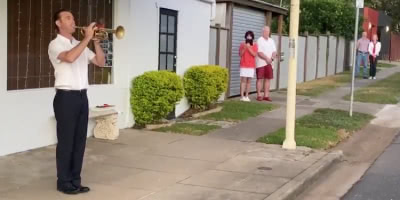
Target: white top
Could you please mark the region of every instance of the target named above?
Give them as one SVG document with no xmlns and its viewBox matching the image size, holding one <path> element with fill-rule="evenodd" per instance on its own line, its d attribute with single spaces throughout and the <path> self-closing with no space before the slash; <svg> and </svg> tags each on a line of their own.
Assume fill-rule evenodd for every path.
<svg viewBox="0 0 400 200">
<path fill-rule="evenodd" d="M 270 58 L 271 58 L 273 53 L 276 52 L 276 48 L 274 40 L 272 38 L 268 38 L 268 40 L 267 41 L 264 37 L 260 37 L 257 41 L 258 48 L 258 52 L 260 52 L 264 53 L 264 55 Z M 256 66 L 257 68 L 262 67 L 267 65 L 266 61 L 257 56 L 256 59 Z"/>
<path fill-rule="evenodd" d="M 379 55 L 381 48 L 381 43 L 378 41 L 377 40 L 375 51 L 375 55 L 378 56 L 379 56 Z M 375 43 L 371 42 L 369 44 L 368 50 L 370 55 L 374 55 L 373 52 L 374 44 Z"/>
<path fill-rule="evenodd" d="M 68 51 L 77 46 L 80 42 L 75 39 L 70 40 L 62 35 L 58 34 L 56 38 L 50 42 L 48 50 L 49 57 L 52 64 L 55 70 L 55 88 L 59 89 L 74 90 L 78 90 L 87 89 L 89 85 L 88 82 L 88 65 L 90 61 L 95 57 L 95 53 L 86 47 L 80 56 L 72 63 L 63 62 L 58 59 L 59 54 L 63 52 Z"/>
</svg>

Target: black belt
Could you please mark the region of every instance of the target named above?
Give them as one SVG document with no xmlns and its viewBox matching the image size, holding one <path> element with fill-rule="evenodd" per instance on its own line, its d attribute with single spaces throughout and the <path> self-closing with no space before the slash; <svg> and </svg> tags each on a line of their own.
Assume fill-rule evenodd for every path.
<svg viewBox="0 0 400 200">
<path fill-rule="evenodd" d="M 87 93 L 87 89 L 77 90 L 72 90 L 60 89 L 56 89 L 56 92 L 62 92 L 74 94 L 85 94 Z"/>
<path fill-rule="evenodd" d="M 359 53 L 364 54 L 368 54 L 370 52 L 366 52 L 358 51 Z"/>
</svg>

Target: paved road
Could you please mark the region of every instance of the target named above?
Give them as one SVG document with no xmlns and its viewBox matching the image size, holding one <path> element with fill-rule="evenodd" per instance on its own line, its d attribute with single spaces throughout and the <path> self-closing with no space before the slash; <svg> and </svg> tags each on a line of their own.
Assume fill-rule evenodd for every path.
<svg viewBox="0 0 400 200">
<path fill-rule="evenodd" d="M 343 200 L 400 200 L 400 137 L 398 136 L 394 141 L 376 161 L 371 167 L 360 181 L 344 196 Z"/>
</svg>

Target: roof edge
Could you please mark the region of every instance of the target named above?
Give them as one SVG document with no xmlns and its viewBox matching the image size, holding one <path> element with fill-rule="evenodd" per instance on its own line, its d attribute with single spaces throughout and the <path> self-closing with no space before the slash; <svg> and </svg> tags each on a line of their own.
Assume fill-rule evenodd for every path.
<svg viewBox="0 0 400 200">
<path fill-rule="evenodd" d="M 285 15 L 288 15 L 288 9 L 286 8 L 280 7 L 280 6 L 265 2 L 261 0 L 216 0 L 216 3 L 233 3 L 235 4 L 247 6 L 273 12 Z"/>
</svg>

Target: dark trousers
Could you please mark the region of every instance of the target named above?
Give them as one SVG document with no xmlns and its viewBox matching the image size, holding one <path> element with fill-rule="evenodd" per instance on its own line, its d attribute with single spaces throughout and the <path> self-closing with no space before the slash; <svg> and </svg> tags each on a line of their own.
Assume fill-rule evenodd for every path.
<svg viewBox="0 0 400 200">
<path fill-rule="evenodd" d="M 73 91 L 57 90 L 53 104 L 57 125 L 57 136 L 58 142 L 56 150 L 57 178 L 58 176 L 57 186 L 61 187 L 72 184 L 78 186 L 81 184 L 81 173 L 86 143 L 88 122 L 88 100 L 86 90 L 80 91 Z"/>
<path fill-rule="evenodd" d="M 369 57 L 370 61 L 370 75 L 371 77 L 375 77 L 376 75 L 376 69 L 378 61 L 378 57 L 374 58 L 372 57 L 374 56 L 371 56 Z"/>
</svg>

